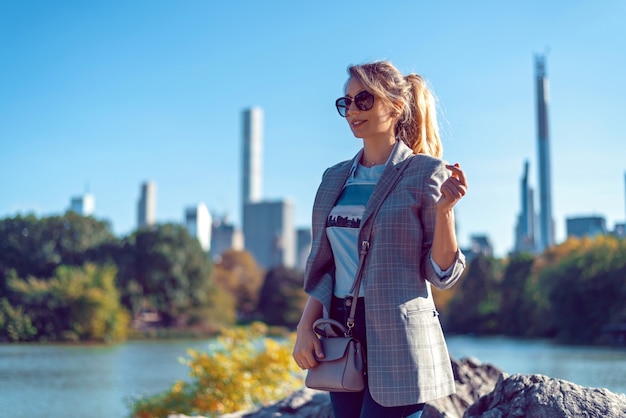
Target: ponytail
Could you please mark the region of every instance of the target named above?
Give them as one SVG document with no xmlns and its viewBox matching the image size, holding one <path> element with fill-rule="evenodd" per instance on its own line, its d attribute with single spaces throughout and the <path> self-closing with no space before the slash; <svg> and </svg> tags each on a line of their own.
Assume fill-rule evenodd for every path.
<svg viewBox="0 0 626 418">
<path fill-rule="evenodd" d="M 350 66 L 348 72 L 350 76 L 355 78 L 392 107 L 397 108 L 397 103 L 402 103 L 402 111 L 396 123 L 395 130 L 396 138 L 403 141 L 417 154 L 425 154 L 441 158 L 443 151 L 437 122 L 435 98 L 429 90 L 424 79 L 416 74 L 402 75 L 394 65 L 387 61 L 379 61 L 366 64 Z"/>
<path fill-rule="evenodd" d="M 408 85 L 404 110 L 396 125 L 396 135 L 411 147 L 416 154 L 421 153 L 441 158 L 443 151 L 438 129 L 435 98 L 429 90 L 424 79 L 420 76 L 416 74 L 410 74 L 404 77 Z"/>
</svg>

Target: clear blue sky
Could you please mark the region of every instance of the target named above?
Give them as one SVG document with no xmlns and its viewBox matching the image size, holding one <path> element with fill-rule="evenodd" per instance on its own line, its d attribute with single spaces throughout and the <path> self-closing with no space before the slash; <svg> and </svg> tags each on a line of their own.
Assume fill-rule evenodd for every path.
<svg viewBox="0 0 626 418">
<path fill-rule="evenodd" d="M 44 216 L 65 212 L 71 197 L 87 190 L 96 197 L 96 218 L 110 220 L 116 233 L 125 236 L 135 228 L 140 184 L 147 179 L 157 182 L 157 221 L 182 222 L 185 207 L 203 201 L 215 215 L 228 214 L 236 224 L 240 224 L 241 111 L 249 106 L 261 106 L 265 112 L 263 194 L 266 199 L 291 198 L 295 205 L 297 226 L 308 226 L 314 195 L 324 168 L 354 155 L 360 146 L 332 105 L 342 91 L 348 64 L 388 58 L 404 72 L 416 71 L 427 78 L 439 100 L 445 160 L 462 164 L 470 181 L 469 195 L 456 207 L 460 243 L 467 246 L 471 234 L 488 234 L 499 257 L 513 247 L 513 232 L 520 205 L 519 185 L 525 159 L 531 162 L 531 186 L 537 187 L 535 108 L 533 55 L 549 50 L 547 65 L 551 98 L 549 111 L 552 163 L 554 217 L 558 242 L 564 239 L 566 217 L 592 214 L 605 216 L 609 227 L 625 219 L 626 121 L 626 1 L 614 0 L 598 2 L 580 1 L 328 1 L 306 2 L 281 1 L 43 1 L 0 1 L 0 217 L 31 213 Z"/>
</svg>

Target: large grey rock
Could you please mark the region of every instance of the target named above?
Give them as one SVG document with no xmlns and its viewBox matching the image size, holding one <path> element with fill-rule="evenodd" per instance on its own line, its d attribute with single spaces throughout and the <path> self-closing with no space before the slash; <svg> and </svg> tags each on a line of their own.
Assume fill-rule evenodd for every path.
<svg viewBox="0 0 626 418">
<path fill-rule="evenodd" d="M 509 376 L 490 364 L 482 364 L 475 359 L 464 358 L 459 361 L 452 360 L 457 392 L 456 394 L 428 403 L 422 416 L 424 418 L 503 418 L 515 417 L 536 418 L 626 418 L 626 396 L 613 393 L 605 389 L 586 388 L 563 380 L 554 379 L 541 375 L 523 375 L 517 374 Z M 302 388 L 283 400 L 257 410 L 224 415 L 220 418 L 333 418 L 328 393 Z M 183 416 L 170 416 L 170 418 L 183 418 Z"/>
<path fill-rule="evenodd" d="M 492 391 L 502 372 L 493 366 L 481 363 L 474 359 L 464 358 L 459 361 L 452 359 L 452 365 L 456 383 L 457 393 L 430 403 L 426 407 L 423 414 L 423 418 L 461 418 L 466 408 L 482 396 Z M 333 418 L 328 393 L 302 388 L 283 400 L 255 411 L 224 415 L 220 418 L 274 418 L 278 417 L 289 418 Z"/>
<path fill-rule="evenodd" d="M 309 417 L 314 418 L 327 418 L 333 416 L 328 393 L 310 389 L 305 387 L 296 391 L 286 398 L 268 406 L 255 411 L 241 412 L 223 415 L 219 418 L 274 418 L 278 417 L 305 418 Z"/>
<path fill-rule="evenodd" d="M 494 388 L 501 376 L 507 376 L 504 372 L 490 364 L 484 364 L 473 358 L 463 358 L 459 361 L 452 359 L 452 366 L 455 379 L 456 394 L 429 402 L 426 406 L 423 413 L 422 418 L 461 418 L 465 410 L 472 404 L 481 397 L 491 392 Z"/>
<path fill-rule="evenodd" d="M 464 414 L 463 418 L 473 418 L 477 417 L 486 418 L 522 417 L 529 418 L 621 418 L 626 417 L 626 396 L 613 393 L 605 389 L 599 389 L 583 387 L 564 380 L 551 378 L 541 375 L 527 375 L 515 374 L 507 378 L 503 378 L 498 381 L 493 392 L 481 398 L 467 409 Z"/>
</svg>

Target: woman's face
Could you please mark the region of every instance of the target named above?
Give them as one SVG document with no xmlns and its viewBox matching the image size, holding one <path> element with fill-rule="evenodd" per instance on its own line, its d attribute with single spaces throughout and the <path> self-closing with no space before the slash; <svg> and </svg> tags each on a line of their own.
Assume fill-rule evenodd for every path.
<svg viewBox="0 0 626 418">
<path fill-rule="evenodd" d="M 396 120 L 393 107 L 387 105 L 377 96 L 375 96 L 373 107 L 365 111 L 359 110 L 353 101 L 347 110 L 346 119 L 355 137 L 359 138 L 368 139 L 385 138 L 394 137 L 394 128 Z M 350 78 L 346 86 L 346 96 L 353 99 L 358 93 L 366 89 L 361 82 L 354 78 Z"/>
</svg>

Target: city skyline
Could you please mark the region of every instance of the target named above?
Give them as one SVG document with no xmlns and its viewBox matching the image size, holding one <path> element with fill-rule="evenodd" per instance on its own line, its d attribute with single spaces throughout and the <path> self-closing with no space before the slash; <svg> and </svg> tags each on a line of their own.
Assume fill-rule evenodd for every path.
<svg viewBox="0 0 626 418">
<path fill-rule="evenodd" d="M 323 4 L 294 4 L 278 9 L 248 1 L 244 7 L 192 1 L 183 5 L 142 1 L 126 4 L 115 0 L 106 4 L 47 3 L 42 1 L 0 3 L 0 32 L 3 64 L 0 69 L 0 217 L 31 213 L 43 216 L 65 212 L 71 196 L 78 195 L 86 183 L 96 200 L 95 217 L 111 221 L 115 234 L 125 235 L 136 229 L 138 186 L 149 178 L 158 185 L 157 222 L 183 222 L 184 207 L 203 201 L 218 218 L 225 215 L 238 224 L 241 205 L 240 111 L 257 105 L 264 110 L 263 194 L 269 200 L 289 198 L 294 202 L 296 227 L 308 227 L 314 195 L 325 168 L 354 156 L 361 146 L 332 105 L 342 93 L 348 64 L 388 58 L 405 73 L 415 71 L 425 76 L 438 98 L 445 160 L 460 163 L 468 175 L 469 191 L 457 207 L 460 245 L 466 247 L 472 235 L 485 234 L 490 238 L 497 256 L 503 256 L 515 247 L 515 226 L 520 207 L 519 182 L 524 161 L 530 161 L 529 186 L 538 191 L 533 56 L 547 49 L 550 85 L 550 140 L 554 224 L 557 244 L 564 239 L 567 217 L 602 214 L 609 230 L 626 219 L 624 194 L 626 142 L 620 122 L 626 103 L 626 87 L 622 81 L 626 58 L 618 52 L 626 40 L 622 26 L 626 4 L 615 0 L 594 4 L 581 1 L 545 3 L 537 0 L 522 4 L 444 2 L 423 4 L 391 1 L 382 8 L 377 2 L 360 2 L 358 20 L 367 31 L 352 31 L 344 43 L 345 26 L 356 19 L 354 6 L 333 3 L 333 14 Z"/>
</svg>

